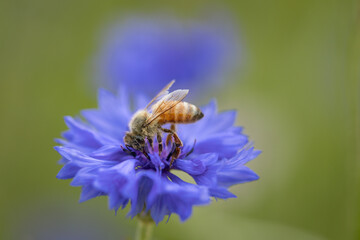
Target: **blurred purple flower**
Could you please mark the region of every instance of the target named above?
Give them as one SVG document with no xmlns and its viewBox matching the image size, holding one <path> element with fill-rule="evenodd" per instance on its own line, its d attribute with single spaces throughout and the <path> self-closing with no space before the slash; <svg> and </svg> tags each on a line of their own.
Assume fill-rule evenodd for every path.
<svg viewBox="0 0 360 240">
<path fill-rule="evenodd" d="M 105 34 L 100 51 L 96 59 L 97 81 L 103 81 L 99 84 L 115 90 L 119 85 L 124 86 L 130 91 L 134 93 L 141 87 L 142 91 L 149 94 L 159 89 L 172 79 L 176 78 L 179 88 L 191 87 L 192 91 L 197 94 L 220 85 L 231 68 L 235 67 L 238 62 L 239 47 L 232 27 L 225 21 L 221 23 L 216 21 L 204 22 L 192 22 L 184 23 L 171 18 L 138 18 L 134 17 L 113 25 Z"/>
<path fill-rule="evenodd" d="M 82 110 L 81 114 L 85 121 L 80 118 L 65 117 L 65 121 L 69 129 L 62 134 L 63 138 L 56 141 L 63 146 L 54 147 L 63 158 L 59 161 L 64 165 L 57 176 L 60 180 L 73 178 L 71 186 L 82 186 L 80 201 L 82 202 L 101 195 L 109 195 L 109 208 L 117 210 L 131 202 L 129 216 L 133 217 L 143 211 L 149 212 L 156 223 L 160 222 L 166 215 L 177 214 L 183 222 L 191 216 L 193 205 L 199 205 L 208 204 L 212 197 L 223 199 L 237 197 L 227 190 L 231 185 L 252 181 L 258 179 L 257 175 L 244 164 L 256 157 L 261 152 L 249 146 L 248 137 L 242 133 L 242 128 L 233 126 L 236 117 L 235 110 L 217 114 L 216 105 L 214 101 L 202 108 L 205 117 L 196 123 L 185 125 L 178 125 L 178 133 L 184 144 L 181 154 L 170 168 L 167 157 L 172 147 L 167 145 L 161 155 L 158 154 L 158 144 L 154 141 L 154 149 L 148 149 L 150 160 L 140 153 L 134 156 L 124 151 L 120 145 L 124 145 L 123 138 L 128 129 L 128 125 L 133 113 L 129 107 L 129 99 L 124 89 L 116 96 L 102 89 L 99 93 L 99 109 Z M 173 170 L 179 170 L 185 172 L 193 178 L 195 183 L 186 182 L 174 174 Z M 144 108 L 147 100 L 139 96 L 135 108 Z"/>
</svg>

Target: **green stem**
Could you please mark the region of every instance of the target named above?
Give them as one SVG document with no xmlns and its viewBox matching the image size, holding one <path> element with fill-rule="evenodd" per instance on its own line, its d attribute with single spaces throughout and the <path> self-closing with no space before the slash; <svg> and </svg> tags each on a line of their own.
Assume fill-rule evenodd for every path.
<svg viewBox="0 0 360 240">
<path fill-rule="evenodd" d="M 138 215 L 138 223 L 136 231 L 135 240 L 151 240 L 151 238 L 154 226 L 154 222 L 149 214 L 143 212 Z"/>
</svg>

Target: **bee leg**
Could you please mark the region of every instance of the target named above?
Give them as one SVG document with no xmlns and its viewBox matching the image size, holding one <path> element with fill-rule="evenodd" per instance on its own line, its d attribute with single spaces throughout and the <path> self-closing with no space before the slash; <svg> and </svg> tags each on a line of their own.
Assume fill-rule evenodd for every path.
<svg viewBox="0 0 360 240">
<path fill-rule="evenodd" d="M 176 147 L 182 147 L 183 145 L 183 144 L 181 140 L 177 134 L 176 132 L 172 132 L 172 135 L 174 139 L 174 141 L 176 145 Z"/>
<path fill-rule="evenodd" d="M 173 134 L 168 134 L 166 140 L 166 145 L 170 145 L 169 144 L 171 141 L 172 136 L 173 138 Z M 169 129 L 173 132 L 176 132 L 176 128 L 175 124 L 171 124 L 171 128 Z"/>
<path fill-rule="evenodd" d="M 173 133 L 173 131 L 169 129 L 161 128 L 162 131 L 166 133 L 168 133 L 166 140 L 166 145 L 169 145 L 170 141 L 171 143 L 171 139 L 173 136 L 174 131 Z"/>
<path fill-rule="evenodd" d="M 182 141 L 180 139 L 175 131 L 169 129 L 161 128 L 162 131 L 166 133 L 170 133 L 170 134 L 174 139 L 174 141 L 177 147 L 182 147 L 183 145 Z"/>
<path fill-rule="evenodd" d="M 145 148 L 142 152 L 147 159 L 150 160 L 151 160 L 149 155 L 148 154 L 145 150 Z"/>
<path fill-rule="evenodd" d="M 173 134 L 168 134 L 166 140 L 166 146 L 167 146 L 171 143 L 172 135 Z"/>
<path fill-rule="evenodd" d="M 147 138 L 148 141 L 152 150 L 153 150 L 153 139 L 149 137 L 150 138 Z"/>
<path fill-rule="evenodd" d="M 166 160 L 167 161 L 169 161 L 172 156 L 174 153 L 176 148 L 175 143 L 173 144 L 172 145 L 170 152 L 169 152 L 167 157 Z"/>
<path fill-rule="evenodd" d="M 169 135 L 171 134 L 174 140 L 175 145 L 175 149 L 172 155 L 172 160 L 171 158 L 170 165 L 169 164 L 170 168 L 177 157 L 178 158 L 181 152 L 180 146 L 181 148 L 183 145 L 182 141 L 181 140 L 178 136 L 176 132 L 171 129 L 172 130 L 168 129 L 162 128 L 160 129 L 166 133 L 170 133 Z"/>
<path fill-rule="evenodd" d="M 177 159 L 181 152 L 181 149 L 177 147 L 176 147 L 171 157 L 171 160 L 169 166 L 171 168 L 173 163 L 175 160 L 176 159 Z"/>
<path fill-rule="evenodd" d="M 174 132 L 173 135 L 174 140 L 175 144 L 175 146 L 176 146 L 174 151 L 172 155 L 172 158 L 170 162 L 170 169 L 172 165 L 175 160 L 176 159 L 178 158 L 181 152 L 180 146 L 181 148 L 183 145 L 182 141 L 181 141 L 176 132 Z"/>
<path fill-rule="evenodd" d="M 157 135 L 157 139 L 158 145 L 159 155 L 161 155 L 163 147 L 162 142 L 161 132 L 158 132 Z"/>
</svg>

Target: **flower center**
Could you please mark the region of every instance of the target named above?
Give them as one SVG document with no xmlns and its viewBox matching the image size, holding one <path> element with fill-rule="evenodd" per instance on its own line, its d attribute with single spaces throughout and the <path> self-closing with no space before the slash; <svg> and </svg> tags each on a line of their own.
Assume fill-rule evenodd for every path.
<svg viewBox="0 0 360 240">
<path fill-rule="evenodd" d="M 127 148 L 122 147 L 123 151 L 131 155 L 139 160 L 139 164 L 135 169 L 141 169 L 139 168 L 145 169 L 164 170 L 168 170 L 173 169 L 176 165 L 176 159 L 181 158 L 185 158 L 189 156 L 194 150 L 196 142 L 194 139 L 194 144 L 190 150 L 186 152 L 182 152 L 183 147 L 178 147 L 175 143 L 171 143 L 163 145 L 156 143 L 151 145 L 147 142 L 143 151 L 142 152 L 134 149 L 129 146 L 125 147 Z M 159 146 L 165 146 L 163 148 Z"/>
</svg>

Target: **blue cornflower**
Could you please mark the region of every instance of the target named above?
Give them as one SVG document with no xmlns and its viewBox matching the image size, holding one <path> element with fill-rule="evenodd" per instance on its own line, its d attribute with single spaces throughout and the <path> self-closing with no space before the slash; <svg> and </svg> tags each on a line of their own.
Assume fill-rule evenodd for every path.
<svg viewBox="0 0 360 240">
<path fill-rule="evenodd" d="M 178 125 L 178 134 L 184 145 L 180 155 L 170 167 L 168 156 L 172 150 L 172 146 L 163 141 L 164 149 L 159 157 L 158 150 L 158 145 L 155 140 L 153 150 L 148 146 L 149 159 L 141 152 L 129 152 L 121 147 L 124 146 L 123 137 L 128 130 L 128 124 L 133 114 L 129 106 L 129 98 L 125 90 L 121 90 L 117 96 L 105 90 L 100 90 L 98 99 L 99 103 L 99 109 L 82 110 L 81 117 L 65 117 L 65 122 L 69 129 L 63 133 L 62 138 L 56 141 L 63 146 L 54 147 L 62 157 L 60 163 L 64 165 L 57 176 L 60 180 L 73 178 L 71 186 L 82 186 L 80 202 L 85 201 L 98 196 L 105 195 L 109 196 L 109 208 L 117 211 L 119 207 L 124 208 L 130 201 L 131 207 L 128 215 L 132 217 L 144 212 L 148 213 L 156 223 L 160 222 L 166 215 L 177 214 L 183 222 L 191 216 L 193 206 L 208 204 L 212 197 L 222 199 L 237 197 L 227 189 L 232 185 L 252 181 L 258 179 L 257 175 L 244 164 L 256 157 L 260 152 L 249 145 L 248 137 L 242 133 L 242 128 L 233 126 L 236 116 L 234 111 L 218 113 L 215 101 L 202 108 L 204 118 L 195 123 L 186 125 Z M 179 170 L 185 172 L 194 179 L 194 183 L 186 182 L 176 175 L 173 170 Z M 134 104 L 137 109 L 143 109 L 147 102 L 145 98 L 139 96 Z"/>
<path fill-rule="evenodd" d="M 146 93 L 150 94 L 164 86 L 171 79 L 177 79 L 178 88 L 186 88 L 190 86 L 193 93 L 201 93 L 205 84 L 207 89 L 219 86 L 227 73 L 239 63 L 239 48 L 234 31 L 228 22 L 211 21 L 205 22 L 183 22 L 167 17 L 132 17 L 120 22 L 115 22 L 103 36 L 99 52 L 95 57 L 96 80 L 101 81 L 100 85 L 115 89 L 120 85 L 125 87 L 134 94 L 140 84 Z"/>
</svg>

